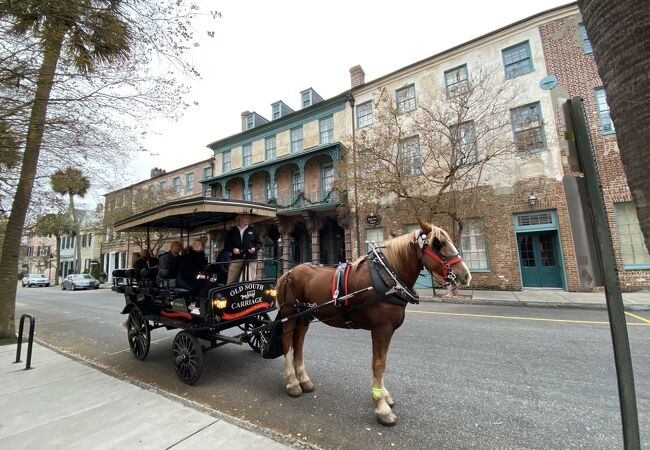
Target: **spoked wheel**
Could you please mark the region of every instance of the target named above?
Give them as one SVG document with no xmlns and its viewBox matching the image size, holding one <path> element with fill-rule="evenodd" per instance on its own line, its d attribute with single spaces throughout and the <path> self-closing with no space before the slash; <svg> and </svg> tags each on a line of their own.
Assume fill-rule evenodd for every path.
<svg viewBox="0 0 650 450">
<path fill-rule="evenodd" d="M 194 384 L 200 377 L 203 367 L 203 351 L 198 340 L 194 335 L 187 331 L 182 331 L 176 335 L 173 344 L 173 356 L 177 377 L 183 382 L 190 385 Z"/>
<path fill-rule="evenodd" d="M 261 345 L 261 332 L 255 333 L 254 334 L 250 333 L 251 330 L 260 326 L 261 326 L 261 323 L 256 323 L 254 318 L 252 321 L 248 321 L 239 327 L 248 334 L 248 339 L 247 341 L 249 345 L 255 352 L 259 353 Z M 270 320 L 270 317 L 265 313 L 256 316 L 263 320 Z"/>
<path fill-rule="evenodd" d="M 127 323 L 127 329 L 129 345 L 131 351 L 137 360 L 144 360 L 149 352 L 150 344 L 150 331 L 148 321 L 143 319 L 140 309 L 134 306 L 130 311 Z"/>
</svg>

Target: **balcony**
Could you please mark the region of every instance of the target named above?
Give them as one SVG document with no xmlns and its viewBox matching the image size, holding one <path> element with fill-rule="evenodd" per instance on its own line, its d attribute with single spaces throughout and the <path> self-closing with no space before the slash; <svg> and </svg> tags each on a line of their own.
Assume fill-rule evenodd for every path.
<svg viewBox="0 0 650 450">
<path fill-rule="evenodd" d="M 300 192 L 288 195 L 281 195 L 276 198 L 269 199 L 267 203 L 277 206 L 279 211 L 292 211 L 314 209 L 330 206 L 338 205 L 342 200 L 340 195 L 336 192 L 332 190 L 320 190 L 313 192 Z"/>
</svg>

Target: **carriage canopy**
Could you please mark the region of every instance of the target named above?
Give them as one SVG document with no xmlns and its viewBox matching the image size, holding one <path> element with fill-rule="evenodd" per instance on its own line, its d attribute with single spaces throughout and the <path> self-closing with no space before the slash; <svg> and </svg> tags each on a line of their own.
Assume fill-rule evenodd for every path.
<svg viewBox="0 0 650 450">
<path fill-rule="evenodd" d="M 116 222 L 114 230 L 127 232 L 144 231 L 157 228 L 193 230 L 206 228 L 233 221 L 237 214 L 249 214 L 253 216 L 253 221 L 276 217 L 277 208 L 263 204 L 238 200 L 218 199 L 203 197 L 195 197 L 169 202 L 134 215 L 123 220 Z"/>
</svg>

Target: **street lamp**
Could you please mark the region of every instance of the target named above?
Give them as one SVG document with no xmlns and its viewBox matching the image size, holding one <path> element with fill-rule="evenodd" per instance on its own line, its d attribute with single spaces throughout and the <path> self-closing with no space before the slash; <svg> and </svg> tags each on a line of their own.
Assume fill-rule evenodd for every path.
<svg viewBox="0 0 650 450">
<path fill-rule="evenodd" d="M 528 198 L 528 202 L 531 206 L 535 206 L 537 202 L 538 198 L 535 192 L 531 192 L 530 196 Z"/>
</svg>

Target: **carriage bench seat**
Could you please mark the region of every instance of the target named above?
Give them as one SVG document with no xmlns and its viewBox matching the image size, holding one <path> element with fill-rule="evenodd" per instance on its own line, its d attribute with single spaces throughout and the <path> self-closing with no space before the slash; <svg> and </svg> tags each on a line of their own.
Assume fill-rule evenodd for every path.
<svg viewBox="0 0 650 450">
<path fill-rule="evenodd" d="M 186 298 L 190 297 L 191 293 L 191 291 L 187 289 L 181 288 L 174 288 L 169 290 L 169 291 L 173 293 L 173 297 L 176 298 Z"/>
</svg>

